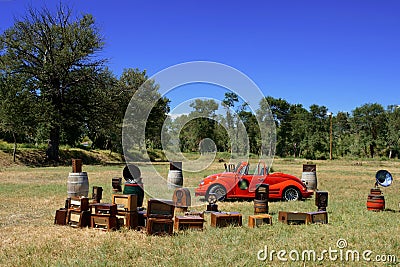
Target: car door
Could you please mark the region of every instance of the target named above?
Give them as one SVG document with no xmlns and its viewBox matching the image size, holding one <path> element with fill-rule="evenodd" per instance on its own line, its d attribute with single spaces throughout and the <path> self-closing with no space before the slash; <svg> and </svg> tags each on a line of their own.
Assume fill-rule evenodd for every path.
<svg viewBox="0 0 400 267">
<path fill-rule="evenodd" d="M 258 162 L 254 171 L 254 173 L 250 182 L 249 191 L 249 192 L 254 193 L 258 186 L 258 184 L 264 183 L 265 180 L 267 176 L 267 168 L 264 162 Z"/>
</svg>

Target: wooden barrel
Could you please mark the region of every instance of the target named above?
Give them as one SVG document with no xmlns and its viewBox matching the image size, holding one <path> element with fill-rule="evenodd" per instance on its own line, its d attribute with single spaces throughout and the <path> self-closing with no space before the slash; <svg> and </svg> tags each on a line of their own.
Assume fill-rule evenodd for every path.
<svg viewBox="0 0 400 267">
<path fill-rule="evenodd" d="M 180 170 L 169 170 L 168 175 L 167 181 L 167 185 L 169 189 L 174 189 L 179 188 L 183 186 L 183 178 L 182 171 Z"/>
<path fill-rule="evenodd" d="M 264 199 L 265 200 L 260 200 L 254 199 L 254 214 L 267 214 L 268 212 L 268 200 Z"/>
<path fill-rule="evenodd" d="M 143 184 L 134 183 L 130 183 L 126 182 L 124 186 L 123 194 L 133 194 L 137 195 L 137 207 L 142 207 L 143 203 L 144 195 Z"/>
<path fill-rule="evenodd" d="M 316 172 L 302 172 L 302 177 L 301 179 L 306 186 L 308 190 L 316 190 L 317 188 L 317 179 Z"/>
<path fill-rule="evenodd" d="M 67 184 L 67 191 L 68 197 L 76 197 L 81 196 L 88 197 L 89 187 L 88 176 L 86 172 L 81 172 L 79 173 L 69 173 Z"/>
<path fill-rule="evenodd" d="M 369 194 L 368 196 L 367 203 L 367 208 L 368 210 L 377 211 L 381 211 L 385 209 L 385 200 L 383 195 L 373 195 Z"/>
</svg>

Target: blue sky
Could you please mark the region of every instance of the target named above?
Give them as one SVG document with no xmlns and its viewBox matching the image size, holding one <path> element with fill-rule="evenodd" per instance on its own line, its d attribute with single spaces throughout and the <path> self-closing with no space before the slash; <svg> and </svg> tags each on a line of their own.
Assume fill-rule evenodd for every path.
<svg viewBox="0 0 400 267">
<path fill-rule="evenodd" d="M 285 99 L 291 103 L 300 103 L 307 108 L 313 104 L 326 106 L 331 112 L 350 111 L 366 103 L 380 103 L 385 107 L 390 104 L 400 104 L 400 1 L 341 0 L 265 1 L 138 1 L 70 0 L 65 2 L 72 6 L 76 12 L 93 14 L 106 43 L 101 55 L 110 59 L 108 65 L 118 77 L 125 68 L 146 69 L 150 76 L 172 65 L 194 60 L 215 61 L 234 67 L 251 78 L 266 95 Z M 54 7 L 59 1 L 30 0 L 0 0 L 0 32 L 13 25 L 13 16 L 22 16 L 29 5 L 39 8 L 43 6 Z M 174 107 L 189 97 L 200 96 L 223 98 L 223 91 L 204 86 L 189 86 L 186 90 L 168 94 Z"/>
</svg>

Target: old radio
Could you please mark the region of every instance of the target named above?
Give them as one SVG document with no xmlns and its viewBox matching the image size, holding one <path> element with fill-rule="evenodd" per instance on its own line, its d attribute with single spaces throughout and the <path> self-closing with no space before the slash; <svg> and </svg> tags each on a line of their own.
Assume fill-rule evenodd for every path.
<svg viewBox="0 0 400 267">
<path fill-rule="evenodd" d="M 60 210 L 56 210 L 55 218 L 54 220 L 54 224 L 61 225 L 66 225 L 67 223 L 67 209 L 58 209 Z"/>
<path fill-rule="evenodd" d="M 78 212 L 85 211 L 89 210 L 89 199 L 86 197 L 70 197 L 72 198 L 68 198 L 68 209 L 73 210 Z"/>
<path fill-rule="evenodd" d="M 251 229 L 252 228 L 258 227 L 265 224 L 272 225 L 272 216 L 267 214 L 261 214 L 259 215 L 251 215 L 249 216 L 248 225 Z"/>
<path fill-rule="evenodd" d="M 189 189 L 185 188 L 176 188 L 173 195 L 173 202 L 176 208 L 177 207 L 182 208 L 186 208 L 191 206 L 191 197 Z"/>
<path fill-rule="evenodd" d="M 172 235 L 173 233 L 173 224 L 174 224 L 172 219 L 149 218 L 148 219 L 147 217 L 147 221 L 146 230 L 148 235 Z"/>
<path fill-rule="evenodd" d="M 267 200 L 268 202 L 269 196 L 269 185 L 267 184 L 259 184 L 257 188 L 256 187 L 255 195 L 255 199 L 258 200 Z"/>
<path fill-rule="evenodd" d="M 211 226 L 216 227 L 226 227 L 230 225 L 238 226 L 242 226 L 242 215 L 238 212 L 212 212 L 211 215 Z"/>
<path fill-rule="evenodd" d="M 318 207 L 318 211 L 326 211 L 326 207 L 328 206 L 328 192 L 322 191 L 316 191 L 315 200 L 315 205 Z"/>
<path fill-rule="evenodd" d="M 152 199 L 151 198 L 148 202 L 147 209 L 147 218 L 155 218 L 172 219 L 174 215 L 174 210 L 175 208 L 173 202 L 168 200 Z"/>
<path fill-rule="evenodd" d="M 310 223 L 317 224 L 327 224 L 328 222 L 328 213 L 325 211 L 318 211 L 316 212 L 308 212 L 307 214 L 310 216 L 309 221 Z"/>
<path fill-rule="evenodd" d="M 103 189 L 102 187 L 94 186 L 93 185 L 92 192 L 92 197 L 93 203 L 99 203 L 101 202 Z"/>
<path fill-rule="evenodd" d="M 118 227 L 119 229 L 122 225 L 123 226 L 129 229 L 134 229 L 136 230 L 138 226 L 138 212 L 136 211 L 129 211 L 121 212 L 119 211 L 117 215 Z"/>
<path fill-rule="evenodd" d="M 279 211 L 278 220 L 286 224 L 299 224 L 320 223 L 324 223 L 324 224 L 328 223 L 328 216 L 326 211 L 308 212 L 289 212 Z"/>
<path fill-rule="evenodd" d="M 116 204 L 104 203 L 94 203 L 96 204 L 91 204 L 91 214 L 94 215 L 102 215 L 115 216 L 117 213 L 117 206 Z"/>
<path fill-rule="evenodd" d="M 91 227 L 98 230 L 109 231 L 117 229 L 118 224 L 117 223 L 117 218 L 116 216 L 100 215 L 92 215 L 91 218 Z"/>
<path fill-rule="evenodd" d="M 177 231 L 181 230 L 194 229 L 199 230 L 203 230 L 203 228 L 204 218 L 203 218 L 199 216 L 175 216 L 174 223 L 174 229 Z"/>
<path fill-rule="evenodd" d="M 119 211 L 137 211 L 137 195 L 133 194 L 127 194 L 123 195 L 115 194 L 113 195 L 112 196 L 112 203 L 117 205 L 118 212 Z"/>
<path fill-rule="evenodd" d="M 90 226 L 90 220 L 91 216 L 90 211 L 81 211 L 69 210 L 68 213 L 67 224 L 73 227 L 77 227 L 81 228 Z"/>
</svg>

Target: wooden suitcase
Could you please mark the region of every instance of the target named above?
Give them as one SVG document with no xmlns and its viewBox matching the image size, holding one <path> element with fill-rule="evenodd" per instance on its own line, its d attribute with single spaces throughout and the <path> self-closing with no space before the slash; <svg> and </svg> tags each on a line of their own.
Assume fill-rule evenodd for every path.
<svg viewBox="0 0 400 267">
<path fill-rule="evenodd" d="M 248 226 L 251 228 L 255 228 L 265 224 L 272 225 L 272 216 L 267 214 L 262 214 L 258 215 L 250 215 L 249 217 Z"/>
<path fill-rule="evenodd" d="M 147 218 L 147 223 L 146 228 L 148 236 L 149 235 L 172 235 L 173 233 L 173 224 L 174 224 L 172 219 L 167 219 L 151 218 Z"/>
<path fill-rule="evenodd" d="M 203 226 L 204 220 L 202 217 L 198 216 L 175 216 L 174 223 L 174 228 L 176 231 L 183 230 L 192 229 L 199 230 L 203 230 Z"/>
<path fill-rule="evenodd" d="M 238 212 L 212 212 L 211 215 L 211 226 L 216 227 L 226 227 L 230 225 L 238 226 L 242 226 L 242 215 Z"/>
<path fill-rule="evenodd" d="M 91 216 L 90 211 L 81 211 L 81 212 L 73 210 L 68 210 L 68 215 L 67 224 L 73 227 L 82 228 L 91 226 L 90 225 L 90 218 Z"/>
<path fill-rule="evenodd" d="M 137 195 L 133 194 L 127 194 L 123 195 L 115 194 L 113 195 L 112 196 L 112 203 L 117 205 L 118 212 L 119 211 L 131 211 L 129 212 L 137 211 Z"/>
<path fill-rule="evenodd" d="M 91 218 L 91 227 L 98 230 L 109 231 L 117 229 L 117 218 L 116 216 L 102 215 L 92 215 Z"/>
</svg>

